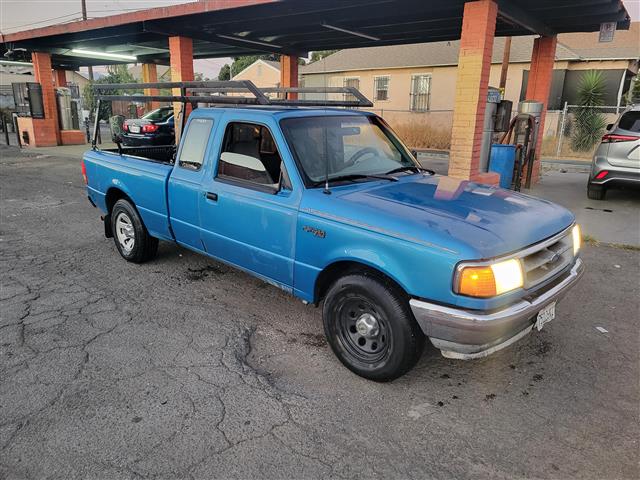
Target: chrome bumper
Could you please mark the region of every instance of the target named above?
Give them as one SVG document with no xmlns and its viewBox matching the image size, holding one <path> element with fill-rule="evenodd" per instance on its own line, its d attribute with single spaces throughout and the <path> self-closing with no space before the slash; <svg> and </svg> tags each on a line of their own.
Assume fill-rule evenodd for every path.
<svg viewBox="0 0 640 480">
<path fill-rule="evenodd" d="M 433 344 L 442 351 L 443 356 L 451 358 L 468 359 L 484 357 L 510 345 L 530 332 L 533 327 L 535 317 L 542 308 L 563 297 L 570 288 L 574 286 L 584 272 L 583 262 L 578 257 L 566 278 L 550 289 L 532 300 L 523 300 L 502 310 L 486 313 L 443 306 L 416 299 L 410 300 L 410 305 L 416 319 L 426 336 L 428 336 Z"/>
</svg>

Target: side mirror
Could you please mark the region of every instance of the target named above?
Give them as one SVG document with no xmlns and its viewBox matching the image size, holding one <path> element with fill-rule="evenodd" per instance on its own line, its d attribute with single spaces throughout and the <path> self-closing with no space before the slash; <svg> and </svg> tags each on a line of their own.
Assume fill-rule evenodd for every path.
<svg viewBox="0 0 640 480">
<path fill-rule="evenodd" d="M 614 125 L 613 123 L 609 123 L 611 124 L 607 124 L 606 129 L 608 131 L 612 130 Z"/>
<path fill-rule="evenodd" d="M 417 160 L 418 158 L 418 154 L 417 150 L 413 149 L 410 152 L 413 157 Z"/>
</svg>

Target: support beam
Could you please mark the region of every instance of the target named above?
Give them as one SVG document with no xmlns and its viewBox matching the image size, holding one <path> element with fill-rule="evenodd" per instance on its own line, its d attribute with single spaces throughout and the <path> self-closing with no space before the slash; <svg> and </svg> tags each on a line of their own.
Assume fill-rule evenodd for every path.
<svg viewBox="0 0 640 480">
<path fill-rule="evenodd" d="M 557 36 L 541 37 L 535 39 L 532 53 L 531 64 L 531 69 L 529 75 L 525 100 L 534 100 L 543 103 L 543 108 L 538 129 L 538 135 L 536 143 L 536 153 L 532 173 L 531 183 L 535 183 L 539 180 L 540 160 L 540 155 L 544 131 L 545 120 L 549 96 L 551 89 L 553 70 L 557 41 Z"/>
<path fill-rule="evenodd" d="M 505 38 L 504 46 L 503 57 L 501 68 L 501 73 L 499 85 L 503 98 L 505 93 L 507 77 L 508 73 L 508 69 L 510 61 L 511 39 L 510 36 Z"/>
<path fill-rule="evenodd" d="M 66 70 L 60 69 L 56 69 L 52 72 L 54 72 L 54 83 L 56 87 L 67 87 Z"/>
<path fill-rule="evenodd" d="M 505 19 L 515 24 L 519 25 L 528 30 L 533 34 L 536 34 L 550 36 L 556 33 L 548 26 L 543 23 L 537 16 L 533 15 L 519 7 L 511 0 L 498 0 L 500 16 Z"/>
<path fill-rule="evenodd" d="M 480 155 L 492 53 L 498 7 L 493 0 L 480 0 L 465 3 L 461 36 L 456 87 L 449 168 L 448 174 L 453 177 L 487 183 L 498 184 L 498 174 L 491 174 L 480 171 Z"/>
<path fill-rule="evenodd" d="M 173 82 L 186 81 L 194 81 L 193 52 L 193 42 L 191 38 L 176 36 L 169 38 L 170 57 L 171 69 L 171 79 Z M 182 103 L 174 103 L 175 140 L 177 145 L 179 142 L 183 121 L 189 114 L 192 108 L 188 105 L 184 106 L 186 111 L 182 112 Z M 181 95 L 181 89 L 173 89 L 173 95 Z"/>
<path fill-rule="evenodd" d="M 280 58 L 280 68 L 281 74 L 280 87 L 299 87 L 298 76 L 298 57 L 294 55 L 282 55 Z M 297 99 L 298 97 L 297 93 L 289 93 L 289 99 Z"/>
<path fill-rule="evenodd" d="M 41 86 L 44 111 L 44 119 L 31 119 L 30 146 L 55 146 L 61 144 L 61 138 L 58 120 L 58 115 L 56 98 L 54 88 L 54 81 L 50 54 L 41 52 L 32 52 L 32 62 L 34 66 L 34 73 L 35 79 Z"/>
<path fill-rule="evenodd" d="M 157 70 L 157 66 L 154 64 L 148 64 L 144 63 L 146 64 L 142 64 L 142 79 L 143 83 L 158 83 Z M 155 96 L 159 95 L 159 90 L 156 88 L 149 88 L 144 90 L 144 95 L 151 96 Z M 147 103 L 147 111 L 155 110 L 160 107 L 160 103 L 152 101 Z"/>
</svg>

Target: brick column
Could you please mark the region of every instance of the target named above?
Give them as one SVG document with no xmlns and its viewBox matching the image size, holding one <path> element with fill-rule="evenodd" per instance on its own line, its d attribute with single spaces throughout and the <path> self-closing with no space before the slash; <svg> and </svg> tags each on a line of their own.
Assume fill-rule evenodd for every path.
<svg viewBox="0 0 640 480">
<path fill-rule="evenodd" d="M 142 83 L 158 83 L 157 68 L 156 64 L 142 64 Z M 160 107 L 160 103 L 155 101 L 147 102 L 147 111 L 154 110 Z M 151 96 L 160 94 L 158 88 L 150 88 L 148 89 L 144 89 L 144 95 L 149 95 Z"/>
<path fill-rule="evenodd" d="M 532 174 L 532 183 L 536 183 L 539 179 L 540 159 L 546 113 L 551 87 L 557 40 L 557 36 L 541 37 L 535 39 L 532 53 L 531 66 L 527 84 L 526 99 L 544 103 L 538 130 L 538 136 L 536 144 L 536 154 Z"/>
<path fill-rule="evenodd" d="M 171 73 L 171 79 L 173 82 L 186 81 L 194 81 L 193 56 L 193 46 L 191 38 L 183 37 L 169 37 Z M 179 113 L 182 107 L 182 103 L 176 102 L 174 105 L 174 112 L 176 139 L 176 143 L 179 143 L 181 122 L 183 117 Z M 181 95 L 180 89 L 173 89 L 173 95 Z M 184 113 L 188 116 L 191 110 L 189 105 Z"/>
<path fill-rule="evenodd" d="M 64 70 L 57 69 L 53 71 L 54 75 L 54 82 L 56 87 L 67 87 L 66 71 Z"/>
<path fill-rule="evenodd" d="M 280 58 L 280 66 L 281 76 L 280 87 L 298 87 L 298 57 L 294 55 L 282 55 Z M 298 95 L 295 92 L 288 95 L 290 99 L 297 99 Z"/>
<path fill-rule="evenodd" d="M 49 53 L 33 52 L 32 58 L 35 80 L 41 85 L 42 91 L 42 96 L 45 119 L 33 119 L 33 146 L 55 146 L 61 144 L 61 138 L 58 120 L 58 115 L 51 61 L 51 57 Z"/>
<path fill-rule="evenodd" d="M 482 135 L 495 30 L 498 7 L 493 0 L 479 0 L 465 3 L 464 8 L 455 97 L 449 169 L 448 174 L 453 177 L 488 183 L 497 184 L 499 179 L 498 174 L 479 172 L 479 165 Z"/>
</svg>

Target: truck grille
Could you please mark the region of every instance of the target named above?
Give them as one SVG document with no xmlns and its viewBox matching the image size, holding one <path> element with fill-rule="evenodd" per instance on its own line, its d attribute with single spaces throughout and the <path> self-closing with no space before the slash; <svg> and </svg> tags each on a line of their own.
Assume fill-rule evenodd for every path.
<svg viewBox="0 0 640 480">
<path fill-rule="evenodd" d="M 539 245 L 540 248 L 532 247 L 532 251 L 528 251 L 521 258 L 524 274 L 524 285 L 525 289 L 531 288 L 551 278 L 561 271 L 573 262 L 574 257 L 573 252 L 573 242 L 571 233 L 569 229 L 561 238 L 555 237 Z"/>
</svg>

